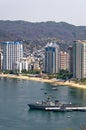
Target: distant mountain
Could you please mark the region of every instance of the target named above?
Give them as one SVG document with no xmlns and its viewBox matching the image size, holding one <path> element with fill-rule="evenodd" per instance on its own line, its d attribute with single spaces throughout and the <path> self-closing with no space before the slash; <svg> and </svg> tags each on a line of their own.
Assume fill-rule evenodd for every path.
<svg viewBox="0 0 86 130">
<path fill-rule="evenodd" d="M 48 22 L 44 22 L 34 23 L 23 21 L 0 21 L 0 41 L 11 40 L 32 40 L 32 41 L 34 40 L 50 38 L 57 38 L 61 40 L 68 41 L 72 41 L 77 39 L 81 40 L 85 40 L 86 38 L 86 26 L 75 26 L 64 22 L 60 22 L 58 23 L 50 21 Z"/>
</svg>

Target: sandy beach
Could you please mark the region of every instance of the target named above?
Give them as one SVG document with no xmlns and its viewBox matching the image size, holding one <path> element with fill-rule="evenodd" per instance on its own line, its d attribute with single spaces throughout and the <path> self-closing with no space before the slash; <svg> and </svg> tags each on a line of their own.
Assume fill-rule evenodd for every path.
<svg viewBox="0 0 86 130">
<path fill-rule="evenodd" d="M 65 86 L 75 87 L 79 88 L 86 89 L 86 85 L 78 84 L 75 83 L 71 81 L 70 83 L 69 81 L 63 82 L 55 81 L 51 79 L 46 79 L 35 77 L 31 77 L 19 75 L 5 74 L 0 74 L 0 77 L 13 78 L 21 79 L 30 80 L 41 82 L 51 83 L 52 84 L 56 86 L 58 85 Z"/>
</svg>

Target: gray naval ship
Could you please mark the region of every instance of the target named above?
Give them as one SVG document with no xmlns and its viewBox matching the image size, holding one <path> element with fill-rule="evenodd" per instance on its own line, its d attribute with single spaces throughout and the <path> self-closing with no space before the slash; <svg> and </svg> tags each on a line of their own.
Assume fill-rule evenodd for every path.
<svg viewBox="0 0 86 130">
<path fill-rule="evenodd" d="M 54 101 L 53 102 L 49 96 L 47 99 L 41 102 L 32 103 L 28 104 L 28 105 L 30 109 L 41 110 L 45 110 L 49 111 L 47 110 L 52 111 L 50 110 L 57 111 L 66 111 L 67 108 L 70 108 L 74 106 L 70 103 L 66 104 L 64 104 L 62 103 L 57 100 Z"/>
<path fill-rule="evenodd" d="M 62 103 L 57 100 L 54 101 L 53 102 L 49 96 L 47 99 L 41 102 L 31 103 L 28 104 L 28 105 L 30 109 L 39 110 L 53 111 L 62 112 L 66 112 L 70 111 L 68 112 L 73 111 L 82 111 L 86 112 L 86 107 L 75 105 L 77 104 L 72 104 L 71 102 L 69 103 Z"/>
</svg>

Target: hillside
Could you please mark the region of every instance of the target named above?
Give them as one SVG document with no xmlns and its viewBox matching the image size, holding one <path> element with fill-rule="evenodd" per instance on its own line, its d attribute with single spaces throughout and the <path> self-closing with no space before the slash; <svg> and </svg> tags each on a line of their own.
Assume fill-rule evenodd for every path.
<svg viewBox="0 0 86 130">
<path fill-rule="evenodd" d="M 57 22 L 46 22 L 34 23 L 22 21 L 0 21 L 0 41 L 11 40 L 30 40 L 32 41 L 40 39 L 53 38 L 57 38 L 61 40 L 68 41 L 72 41 L 78 39 L 82 40 L 86 39 L 86 26 L 76 26 L 63 22 L 55 23 Z"/>
</svg>

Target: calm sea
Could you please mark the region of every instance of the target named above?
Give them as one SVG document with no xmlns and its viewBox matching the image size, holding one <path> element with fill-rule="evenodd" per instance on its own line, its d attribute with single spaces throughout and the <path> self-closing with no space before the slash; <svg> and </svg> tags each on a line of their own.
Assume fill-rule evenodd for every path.
<svg viewBox="0 0 86 130">
<path fill-rule="evenodd" d="M 29 110 L 29 107 L 26 105 L 29 103 L 46 99 L 46 93 L 50 95 L 52 95 L 53 99 L 57 99 L 63 102 L 69 103 L 70 102 L 82 105 L 82 106 L 86 106 L 86 90 L 82 89 L 72 88 L 70 87 L 58 86 L 58 90 L 52 90 L 52 85 L 46 83 L 42 83 L 33 81 L 23 80 L 16 79 L 0 78 L 0 130 L 85 130 L 82 128 L 85 128 L 86 130 L 86 112 L 49 112 L 37 110 Z"/>
</svg>

